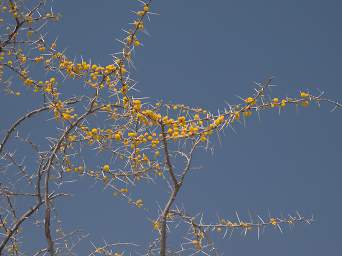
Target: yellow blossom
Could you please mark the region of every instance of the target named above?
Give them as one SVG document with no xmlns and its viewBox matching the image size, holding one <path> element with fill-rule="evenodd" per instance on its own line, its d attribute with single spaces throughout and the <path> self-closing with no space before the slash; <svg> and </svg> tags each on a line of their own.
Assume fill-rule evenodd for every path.
<svg viewBox="0 0 342 256">
<path fill-rule="evenodd" d="M 143 205 L 143 200 L 141 199 L 139 199 L 135 201 L 135 205 L 139 208 L 141 208 Z"/>
<path fill-rule="evenodd" d="M 283 100 L 282 100 L 280 105 L 282 106 L 280 107 L 285 107 L 287 102 L 284 98 Z"/>
<path fill-rule="evenodd" d="M 38 57 L 34 57 L 36 58 L 34 59 L 36 63 L 38 63 L 42 61 L 44 59 L 43 56 L 36 56 Z"/>
<path fill-rule="evenodd" d="M 74 142 L 77 138 L 77 136 L 75 135 L 69 135 L 68 138 L 69 143 L 70 142 Z"/>
<path fill-rule="evenodd" d="M 153 229 L 159 231 L 160 229 L 160 222 L 158 221 L 153 221 L 152 226 L 153 224 Z"/>
<path fill-rule="evenodd" d="M 252 115 L 252 111 L 246 111 L 242 113 L 244 114 L 243 115 L 246 117 L 250 117 Z"/>
<path fill-rule="evenodd" d="M 140 46 L 141 42 L 140 44 L 140 41 L 136 40 L 135 39 L 134 44 L 136 47 Z"/>
<path fill-rule="evenodd" d="M 139 111 L 141 110 L 141 101 L 139 100 L 133 100 L 133 106 L 134 110 Z"/>
<path fill-rule="evenodd" d="M 126 188 L 121 188 L 120 191 L 122 193 L 128 193 L 128 189 Z"/>
<path fill-rule="evenodd" d="M 114 136 L 115 140 L 119 141 L 120 139 L 121 141 L 121 133 L 119 132 L 115 133 Z"/>
<path fill-rule="evenodd" d="M 303 101 L 302 100 L 301 104 L 303 107 L 307 107 L 309 105 L 309 101 L 307 100 Z"/>
<path fill-rule="evenodd" d="M 225 117 L 222 115 L 218 117 L 214 122 L 215 125 L 218 126 L 223 122 Z"/>
<path fill-rule="evenodd" d="M 279 223 L 278 222 L 275 218 L 271 218 L 270 220 L 270 224 L 273 224 L 271 225 L 275 226 Z"/>
<path fill-rule="evenodd" d="M 105 164 L 102 168 L 104 172 L 109 172 L 110 170 L 110 166 L 107 164 Z"/>
<path fill-rule="evenodd" d="M 252 105 L 256 103 L 255 99 L 251 97 L 246 98 L 245 101 L 244 99 L 245 103 Z"/>
<path fill-rule="evenodd" d="M 28 78 L 24 81 L 25 85 L 31 85 L 35 82 L 31 79 Z"/>
<path fill-rule="evenodd" d="M 62 116 L 64 120 L 70 120 L 74 117 L 68 113 L 62 113 Z"/>
<path fill-rule="evenodd" d="M 144 12 L 148 12 L 149 11 L 149 7 L 146 3 L 143 8 Z"/>
<path fill-rule="evenodd" d="M 203 135 L 201 135 L 200 140 L 203 142 L 207 141 L 207 138 Z"/>
<path fill-rule="evenodd" d="M 302 92 L 301 90 L 300 95 L 300 97 L 305 98 L 309 97 L 310 95 L 310 94 L 306 92 Z"/>
<path fill-rule="evenodd" d="M 137 134 L 134 132 L 129 132 L 128 135 L 130 137 L 135 137 Z"/>
</svg>

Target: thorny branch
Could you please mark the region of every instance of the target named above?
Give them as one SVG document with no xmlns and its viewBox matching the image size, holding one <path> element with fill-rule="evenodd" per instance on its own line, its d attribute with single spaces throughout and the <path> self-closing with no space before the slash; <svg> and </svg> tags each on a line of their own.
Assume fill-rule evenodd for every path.
<svg viewBox="0 0 342 256">
<path fill-rule="evenodd" d="M 32 110 L 15 121 L 6 132 L 0 144 L 0 171 L 2 175 L 0 183 L 0 228 L 2 239 L 0 246 L 0 254 L 24 255 L 19 246 L 21 237 L 25 232 L 21 228 L 26 220 L 38 225 L 43 224 L 47 247 L 37 250 L 34 255 L 74 255 L 74 249 L 88 236 L 76 231 L 66 233 L 62 230 L 61 223 L 55 220 L 54 198 L 69 195 L 63 192 L 57 193 L 54 189 L 60 189 L 72 174 L 77 177 L 84 176 L 102 184 L 105 189 L 111 189 L 114 195 L 119 195 L 130 204 L 150 214 L 142 199 L 135 196 L 134 189 L 141 183 L 156 182 L 160 177 L 169 187 L 166 200 L 152 224 L 158 235 L 147 249 L 147 255 L 188 254 L 189 249 L 193 254 L 200 253 L 207 255 L 219 255 L 209 234 L 214 231 L 232 234 L 235 229 L 246 233 L 255 229 L 259 234 L 267 226 L 275 227 L 282 231 L 281 226 L 286 224 L 311 223 L 314 219 L 303 217 L 299 214 L 282 218 L 271 217 L 266 220 L 258 216 L 258 221 L 244 221 L 237 215 L 237 222 L 223 218 L 216 223 L 207 223 L 197 215 L 193 216 L 175 206 L 178 195 L 193 167 L 193 156 L 198 149 L 208 150 L 214 147 L 213 133 L 219 134 L 227 127 L 233 128 L 243 117 L 244 121 L 254 113 L 270 110 L 281 111 L 290 105 L 306 107 L 313 104 L 325 103 L 332 106 L 332 111 L 342 107 L 341 103 L 325 97 L 323 92 L 315 95 L 307 91 L 301 91 L 298 97 L 271 97 L 269 90 L 272 78 L 256 84 L 255 92 L 238 103 L 212 113 L 204 109 L 191 107 L 183 104 L 151 103 L 145 98 L 138 98 L 135 90 L 136 82 L 131 78 L 132 54 L 142 45 L 140 35 L 145 32 L 145 21 L 155 13 L 151 12 L 151 0 L 145 2 L 140 0 L 141 6 L 134 14 L 133 21 L 125 32 L 125 37 L 118 41 L 123 44 L 120 52 L 113 54 L 113 61 L 105 66 L 82 59 L 78 60 L 67 55 L 66 50 L 57 48 L 57 40 L 51 40 L 44 31 L 50 21 L 58 21 L 58 16 L 52 10 L 46 0 L 37 1 L 31 8 L 25 6 L 25 1 L 10 0 L 0 4 L 8 30 L 0 30 L 0 80 L 6 96 L 21 96 L 20 90 L 16 84 L 23 84 L 25 93 L 39 94 L 43 100 L 40 108 Z M 50 133 L 51 137 L 37 133 L 46 144 L 22 137 L 26 133 L 24 123 L 33 118 L 42 119 L 42 113 L 48 111 L 57 127 Z M 179 252 L 172 250 L 168 243 L 168 237 L 172 232 L 171 227 L 176 220 L 188 227 L 187 242 L 181 244 Z M 89 255 L 123 256 L 118 247 L 139 247 L 133 243 L 106 243 L 100 246 L 95 246 Z M 68 98 L 61 85 L 71 80 L 82 85 L 81 96 Z M 100 166 L 83 156 L 88 152 L 110 155 L 108 162 Z M 22 210 L 17 200 L 26 200 L 32 206 Z M 21 147 L 19 143 L 30 146 L 34 154 Z M 16 147 L 16 152 L 8 152 L 11 145 Z M 45 206 L 44 217 L 38 210 Z M 21 154 L 30 159 L 21 160 Z M 35 73 L 45 74 L 44 79 Z M 53 229 L 55 221 L 57 229 Z"/>
</svg>

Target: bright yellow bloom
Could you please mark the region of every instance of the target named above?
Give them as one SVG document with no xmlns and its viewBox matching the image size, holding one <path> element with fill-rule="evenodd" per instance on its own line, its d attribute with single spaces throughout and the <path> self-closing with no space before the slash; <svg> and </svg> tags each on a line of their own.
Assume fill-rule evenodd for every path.
<svg viewBox="0 0 342 256">
<path fill-rule="evenodd" d="M 274 225 L 275 227 L 278 223 L 278 222 L 275 218 L 271 218 L 270 220 L 270 224 Z"/>
<path fill-rule="evenodd" d="M 242 113 L 244 114 L 243 115 L 246 117 L 250 117 L 252 115 L 252 111 L 246 111 Z"/>
<path fill-rule="evenodd" d="M 74 142 L 77 138 L 77 136 L 75 135 L 69 135 L 68 138 L 69 143 L 70 142 Z"/>
<path fill-rule="evenodd" d="M 287 102 L 284 98 L 281 102 L 281 107 L 285 107 Z"/>
<path fill-rule="evenodd" d="M 130 137 L 135 137 L 137 134 L 134 132 L 129 132 L 128 135 Z"/>
<path fill-rule="evenodd" d="M 68 113 L 62 113 L 62 116 L 64 120 L 71 120 L 73 118 L 72 115 L 71 115 Z"/>
<path fill-rule="evenodd" d="M 148 5 L 144 5 L 143 10 L 145 11 L 143 12 L 148 12 L 149 10 L 149 6 Z"/>
<path fill-rule="evenodd" d="M 109 172 L 110 170 L 110 166 L 107 164 L 105 164 L 102 169 L 103 169 L 104 172 Z"/>
<path fill-rule="evenodd" d="M 153 224 L 153 229 L 158 231 L 159 229 L 160 231 L 160 222 L 159 221 L 155 221 L 151 224 Z"/>
<path fill-rule="evenodd" d="M 35 82 L 31 79 L 28 78 L 24 81 L 25 85 L 31 85 Z"/>
<path fill-rule="evenodd" d="M 304 107 L 307 107 L 309 105 L 309 101 L 307 100 L 304 101 L 300 104 Z"/>
<path fill-rule="evenodd" d="M 138 16 L 142 16 L 146 13 L 143 11 L 138 11 L 137 14 Z"/>
<path fill-rule="evenodd" d="M 135 39 L 134 44 L 136 47 L 140 46 L 141 42 L 140 44 L 140 41 L 136 40 Z"/>
<path fill-rule="evenodd" d="M 185 124 L 186 120 L 187 119 L 183 116 L 179 116 L 181 117 L 178 117 L 178 122 L 181 124 Z"/>
<path fill-rule="evenodd" d="M 34 57 L 36 58 L 34 59 L 36 63 L 38 63 L 42 61 L 44 59 L 43 56 L 36 56 L 38 57 Z"/>
<path fill-rule="evenodd" d="M 139 100 L 133 100 L 133 106 L 134 110 L 139 111 L 141 110 L 141 101 Z"/>
<path fill-rule="evenodd" d="M 240 111 L 239 113 L 238 111 L 234 113 L 234 116 L 235 120 L 239 120 L 240 118 Z"/>
<path fill-rule="evenodd" d="M 305 98 L 310 96 L 310 94 L 306 92 L 300 92 L 300 97 Z"/>
<path fill-rule="evenodd" d="M 279 102 L 279 98 L 273 98 L 272 102 L 271 103 L 271 107 L 273 107 L 278 106 Z"/>
<path fill-rule="evenodd" d="M 244 103 L 251 104 L 252 105 L 256 103 L 255 99 L 251 97 L 246 98 L 244 101 L 246 102 Z"/>
<path fill-rule="evenodd" d="M 122 133 L 118 132 L 117 133 L 116 132 L 114 136 L 115 140 L 119 141 L 120 139 L 121 141 L 121 134 Z"/>
<path fill-rule="evenodd" d="M 128 189 L 126 188 L 121 188 L 120 191 L 122 193 L 128 193 Z"/>
<path fill-rule="evenodd" d="M 27 57 L 23 55 L 21 55 L 19 56 L 19 60 L 22 64 L 26 63 L 27 59 Z"/>
<path fill-rule="evenodd" d="M 215 125 L 218 126 L 223 122 L 225 117 L 222 115 L 218 117 L 214 122 Z"/>
</svg>

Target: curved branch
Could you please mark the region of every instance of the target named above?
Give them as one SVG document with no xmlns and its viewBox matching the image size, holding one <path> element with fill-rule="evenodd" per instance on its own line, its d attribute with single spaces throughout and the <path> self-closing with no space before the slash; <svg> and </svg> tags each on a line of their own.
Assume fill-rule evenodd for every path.
<svg viewBox="0 0 342 256">
<path fill-rule="evenodd" d="M 40 113 L 49 109 L 49 106 L 45 106 L 40 108 L 39 108 L 32 111 L 19 118 L 18 120 L 13 123 L 13 124 L 8 130 L 1 143 L 0 144 L 0 154 L 1 154 L 3 150 L 6 143 L 10 137 L 11 135 L 19 125 L 26 120 Z M 67 101 L 66 104 L 74 104 L 80 101 L 82 99 L 71 99 Z"/>
</svg>

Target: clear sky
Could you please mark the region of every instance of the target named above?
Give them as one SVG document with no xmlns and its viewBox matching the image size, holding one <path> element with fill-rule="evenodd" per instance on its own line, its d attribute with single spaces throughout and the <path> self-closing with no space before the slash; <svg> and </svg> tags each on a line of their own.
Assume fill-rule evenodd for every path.
<svg viewBox="0 0 342 256">
<path fill-rule="evenodd" d="M 151 10 L 161 15 L 151 17 L 151 22 L 145 25 L 150 36 L 142 37 L 143 47 L 136 52 L 134 77 L 137 81 L 141 95 L 170 102 L 204 107 L 212 111 L 224 107 L 225 101 L 233 103 L 241 102 L 238 96 L 245 97 L 252 93 L 254 82 L 274 76 L 272 96 L 298 96 L 300 90 L 307 90 L 314 94 L 324 90 L 327 96 L 342 101 L 341 75 L 342 71 L 341 1 L 333 0 L 261 0 L 257 1 L 237 0 L 214 1 L 194 0 L 154 0 Z M 275 216 L 294 214 L 298 211 L 307 216 L 315 215 L 315 222 L 311 225 L 298 225 L 293 228 L 284 227 L 283 234 L 272 228 L 267 229 L 258 241 L 255 231 L 244 237 L 236 231 L 230 239 L 215 238 L 220 252 L 226 255 L 286 255 L 335 256 L 342 255 L 342 208 L 341 203 L 342 111 L 330 112 L 331 107 L 324 105 L 319 109 L 315 106 L 296 109 L 291 106 L 279 115 L 277 111 L 262 112 L 261 120 L 254 116 L 243 125 L 235 125 L 236 133 L 228 129 L 222 137 L 222 145 L 216 145 L 214 155 L 204 156 L 196 160 L 203 168 L 189 177 L 177 203 L 192 213 L 203 212 L 206 220 L 215 221 L 218 216 L 234 219 L 236 210 L 243 218 L 259 215 L 267 217 L 269 213 Z M 97 62 L 108 63 L 111 59 L 109 55 L 122 47 L 115 39 L 122 38 L 122 30 L 131 20 L 130 10 L 135 10 L 138 5 L 135 1 L 115 0 L 60 0 L 54 2 L 54 10 L 62 14 L 61 22 L 53 25 L 51 35 L 58 35 L 58 45 L 67 48 L 68 56 L 80 56 Z M 152 211 L 150 216 L 141 215 L 138 209 L 127 207 L 124 201 L 112 198 L 109 192 L 86 181 L 82 181 L 73 185 L 74 197 L 64 202 L 60 213 L 68 227 L 81 227 L 91 233 L 89 240 L 98 243 L 105 241 L 131 241 L 140 244 L 153 239 L 150 220 L 158 206 L 157 201 L 164 200 L 151 189 L 142 194 L 147 205 Z M 14 121 L 1 110 L 0 117 L 8 122 Z M 84 251 L 91 244 L 86 241 L 81 246 Z M 24 110 L 27 102 L 21 101 Z"/>
</svg>

